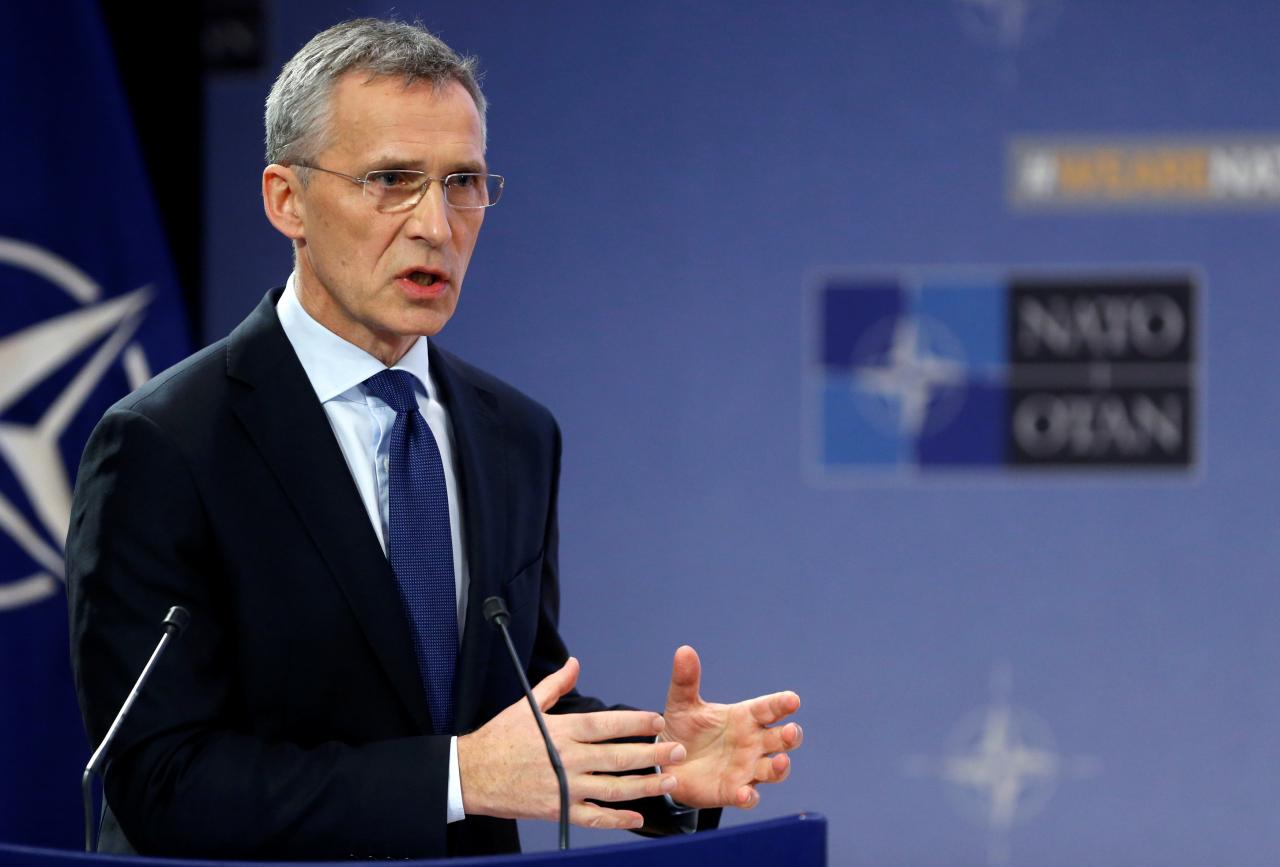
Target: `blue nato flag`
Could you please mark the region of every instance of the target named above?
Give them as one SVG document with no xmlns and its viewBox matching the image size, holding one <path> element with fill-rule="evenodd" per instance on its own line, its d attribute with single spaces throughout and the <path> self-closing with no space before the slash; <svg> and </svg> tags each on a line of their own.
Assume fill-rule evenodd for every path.
<svg viewBox="0 0 1280 867">
<path fill-rule="evenodd" d="M 5 179 L 0 201 L 0 697 L 0 841 L 75 848 L 82 837 L 78 779 L 90 750 L 76 705 L 69 660 L 63 575 L 72 486 L 84 441 L 106 407 L 188 352 L 186 323 L 174 274 L 97 4 L 91 0 L 45 0 L 0 5 L 0 160 Z M 181 183 L 200 184 L 198 165 Z"/>
</svg>

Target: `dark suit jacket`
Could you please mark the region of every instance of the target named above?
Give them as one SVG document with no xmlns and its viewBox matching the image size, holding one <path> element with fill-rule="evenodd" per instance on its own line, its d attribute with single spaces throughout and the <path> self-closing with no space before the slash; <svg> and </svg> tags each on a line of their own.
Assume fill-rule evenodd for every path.
<svg viewBox="0 0 1280 867">
<path fill-rule="evenodd" d="M 445 826 L 449 737 L 432 735 L 429 714 L 396 584 L 322 407 L 276 317 L 275 289 L 231 335 L 167 371 L 114 406 L 97 425 L 80 465 L 67 552 L 73 666 L 90 740 L 100 741 L 159 635 L 159 622 L 171 604 L 191 611 L 191 626 L 162 661 L 113 750 L 105 779 L 105 794 L 120 828 L 105 820 L 103 849 L 181 856 L 281 858 L 402 857 L 517 850 L 515 822 L 477 816 Z M 482 600 L 501 594 L 512 612 L 512 636 L 531 683 L 558 669 L 568 654 L 558 634 L 557 508 L 560 432 L 546 408 L 432 344 L 431 367 L 454 428 L 471 581 L 455 686 L 456 730 L 477 728 L 522 694 L 499 639 L 482 618 Z M 559 704 L 560 713 L 600 709 L 601 702 L 573 693 Z"/>
</svg>

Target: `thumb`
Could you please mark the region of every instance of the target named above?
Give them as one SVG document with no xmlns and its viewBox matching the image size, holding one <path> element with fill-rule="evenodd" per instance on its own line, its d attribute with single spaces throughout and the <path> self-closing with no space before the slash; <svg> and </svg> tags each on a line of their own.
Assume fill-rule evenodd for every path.
<svg viewBox="0 0 1280 867">
<path fill-rule="evenodd" d="M 683 645 L 675 653 L 673 661 L 672 676 L 667 698 L 667 709 L 695 704 L 700 701 L 699 691 L 701 671 L 700 660 L 696 652 L 691 646 Z"/>
<path fill-rule="evenodd" d="M 533 695 L 541 710 L 547 711 L 557 703 L 559 699 L 573 689 L 576 684 L 580 669 L 578 661 L 575 657 L 569 657 L 561 668 L 546 677 L 532 688 Z"/>
</svg>

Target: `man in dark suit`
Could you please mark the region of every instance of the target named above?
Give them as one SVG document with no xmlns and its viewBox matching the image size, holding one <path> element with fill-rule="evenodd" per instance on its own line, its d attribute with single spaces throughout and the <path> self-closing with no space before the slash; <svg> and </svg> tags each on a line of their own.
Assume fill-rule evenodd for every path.
<svg viewBox="0 0 1280 867">
<path fill-rule="evenodd" d="M 730 705 L 707 703 L 698 694 L 700 663 L 690 647 L 677 650 L 665 713 L 612 709 L 575 691 L 578 668 L 558 635 L 557 495 L 560 431 L 546 408 L 430 343 L 452 314 L 486 209 L 497 201 L 503 182 L 485 166 L 484 102 L 469 61 L 414 25 L 361 19 L 321 32 L 286 65 L 267 102 L 268 158 L 262 193 L 268 220 L 295 245 L 295 272 L 229 336 L 162 374 L 109 411 L 93 434 L 81 464 L 68 547 L 73 663 L 89 737 L 100 740 L 147 655 L 166 607 L 179 603 L 192 611 L 192 625 L 158 670 L 114 748 L 105 778 L 104 849 L 190 856 L 295 858 L 428 856 L 515 850 L 514 818 L 555 818 L 559 800 L 543 747 L 500 642 L 484 622 L 480 601 L 499 594 L 511 609 L 513 638 L 569 774 L 572 822 L 662 833 L 711 823 L 694 809 L 756 805 L 758 783 L 784 780 L 801 729 L 779 722 L 800 704 L 789 691 Z"/>
</svg>

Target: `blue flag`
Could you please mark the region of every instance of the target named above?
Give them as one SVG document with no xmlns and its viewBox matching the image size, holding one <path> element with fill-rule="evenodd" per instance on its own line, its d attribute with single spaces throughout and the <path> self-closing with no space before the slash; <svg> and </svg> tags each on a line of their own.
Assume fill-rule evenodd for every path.
<svg viewBox="0 0 1280 867">
<path fill-rule="evenodd" d="M 90 751 L 76 704 L 69 662 L 63 555 L 75 472 L 87 435 L 108 406 L 189 351 L 181 299 L 97 4 L 94 0 L 42 0 L 0 4 L 0 165 L 5 168 L 0 203 L 0 841 L 75 848 L 82 838 L 78 779 Z M 199 185 L 201 167 L 194 165 L 174 184 Z"/>
</svg>

